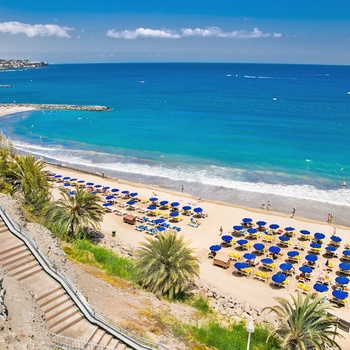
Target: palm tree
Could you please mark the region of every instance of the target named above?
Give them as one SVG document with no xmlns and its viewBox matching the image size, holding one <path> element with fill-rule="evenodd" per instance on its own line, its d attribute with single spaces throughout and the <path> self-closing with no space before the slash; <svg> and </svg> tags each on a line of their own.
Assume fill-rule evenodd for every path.
<svg viewBox="0 0 350 350">
<path fill-rule="evenodd" d="M 291 294 L 292 302 L 285 298 L 274 298 L 280 305 L 264 308 L 275 313 L 279 322 L 279 327 L 272 331 L 267 341 L 268 341 L 271 335 L 276 335 L 282 337 L 282 349 L 287 350 L 304 350 L 310 347 L 321 350 L 323 350 L 329 347 L 341 349 L 341 347 L 333 340 L 335 336 L 343 337 L 333 328 L 337 323 L 332 316 L 328 315 L 328 311 L 332 307 L 327 303 L 323 302 L 323 296 L 319 295 L 312 301 L 310 292 L 304 299 L 298 291 L 297 297 Z"/>
<path fill-rule="evenodd" d="M 65 231 L 70 236 L 76 237 L 83 232 L 85 228 L 89 228 L 90 224 L 93 228 L 97 228 L 99 224 L 103 219 L 104 212 L 102 207 L 99 203 L 99 197 L 95 194 L 90 193 L 82 189 L 77 189 L 74 195 L 70 195 L 68 191 L 64 188 L 60 190 L 62 197 L 55 202 L 53 204 L 49 211 L 48 217 L 49 221 L 54 222 L 56 226 Z"/>
<path fill-rule="evenodd" d="M 45 174 L 43 170 L 45 166 L 45 162 L 30 155 L 25 156 L 16 154 L 13 159 L 12 163 L 10 165 L 9 175 L 11 178 L 12 185 L 14 192 L 21 201 L 29 212 L 40 216 L 48 203 L 50 199 L 49 188 Z"/>
<path fill-rule="evenodd" d="M 146 242 L 141 243 L 141 247 L 136 253 L 136 260 L 135 264 L 136 274 L 136 278 L 140 285 L 150 291 L 162 295 L 167 295 L 171 300 L 181 292 L 183 292 L 188 282 L 199 275 L 199 259 L 193 255 L 193 249 L 188 247 L 189 242 L 184 242 L 184 236 L 179 236 L 175 233 L 170 233 L 166 234 L 159 234 L 156 239 L 149 238 Z"/>
</svg>

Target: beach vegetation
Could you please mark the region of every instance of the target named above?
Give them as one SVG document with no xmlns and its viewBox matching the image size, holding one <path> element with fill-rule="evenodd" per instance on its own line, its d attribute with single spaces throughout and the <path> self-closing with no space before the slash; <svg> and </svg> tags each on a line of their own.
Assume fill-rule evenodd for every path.
<svg viewBox="0 0 350 350">
<path fill-rule="evenodd" d="M 189 282 L 199 275 L 199 259 L 194 254 L 193 249 L 189 247 L 189 242 L 185 242 L 183 236 L 180 236 L 176 233 L 169 233 L 167 234 L 159 234 L 156 239 L 152 238 L 148 238 L 146 242 L 142 242 L 140 247 L 135 254 L 136 258 L 135 262 L 136 278 L 137 282 L 145 289 L 158 295 L 165 296 L 172 300 L 178 295 L 184 291 Z"/>
<path fill-rule="evenodd" d="M 342 349 L 333 338 L 338 337 L 342 337 L 335 328 L 336 322 L 332 316 L 328 312 L 332 307 L 327 303 L 323 302 L 323 296 L 320 295 L 312 299 L 310 293 L 303 297 L 299 292 L 295 295 L 290 295 L 291 299 L 279 297 L 274 299 L 280 304 L 265 308 L 276 315 L 280 325 L 272 331 L 267 341 L 269 341 L 271 336 L 276 336 L 281 338 L 282 342 L 281 348 L 285 350 L 302 350 L 310 348 L 322 350 L 333 348 Z"/>
<path fill-rule="evenodd" d="M 117 277 L 130 281 L 134 281 L 135 277 L 135 272 L 132 260 L 118 255 L 109 249 L 98 246 L 86 239 L 79 239 L 71 242 L 69 246 L 65 246 L 64 249 L 67 255 L 71 258 L 82 263 L 104 271 L 108 276 Z"/>
<path fill-rule="evenodd" d="M 74 196 L 71 196 L 65 188 L 60 189 L 61 196 L 57 201 L 53 201 L 48 211 L 47 218 L 49 224 L 54 223 L 55 227 L 60 231 L 66 232 L 68 238 L 81 238 L 86 236 L 86 232 L 90 227 L 97 229 L 100 223 L 103 219 L 104 212 L 99 202 L 99 197 L 95 194 L 89 192 L 78 188 Z"/>
<path fill-rule="evenodd" d="M 184 339 L 191 349 L 202 350 L 212 349 L 221 350 L 237 350 L 246 349 L 248 336 L 245 323 L 241 322 L 236 322 L 225 325 L 215 316 L 206 321 L 197 322 L 195 325 L 190 325 L 175 321 L 172 322 L 173 326 L 172 328 L 175 334 Z M 264 327 L 256 323 L 254 332 L 251 336 L 251 341 L 250 348 L 257 350 L 277 350 L 281 349 L 279 339 L 274 337 L 270 337 L 269 343 L 265 342 L 269 335 L 269 331 Z"/>
</svg>

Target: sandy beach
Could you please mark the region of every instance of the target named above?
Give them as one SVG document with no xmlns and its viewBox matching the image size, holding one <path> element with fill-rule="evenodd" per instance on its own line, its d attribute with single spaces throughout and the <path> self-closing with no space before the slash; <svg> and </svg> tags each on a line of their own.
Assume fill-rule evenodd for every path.
<svg viewBox="0 0 350 350">
<path fill-rule="evenodd" d="M 2 116 L 14 114 L 18 113 L 23 112 L 34 110 L 34 108 L 30 107 L 15 106 L 11 104 L 6 105 L 6 104 L 4 105 L 0 105 L 0 117 Z"/>
<path fill-rule="evenodd" d="M 330 224 L 311 221 L 297 217 L 291 218 L 273 211 L 259 210 L 252 210 L 225 204 L 192 198 L 180 189 L 178 193 L 166 191 L 114 179 L 103 178 L 99 175 L 88 174 L 66 168 L 49 165 L 47 169 L 59 175 L 73 177 L 104 186 L 116 187 L 121 191 L 125 190 L 138 193 L 137 197 L 143 200 L 156 196 L 159 200 L 178 201 L 181 207 L 189 204 L 192 208 L 200 206 L 208 216 L 199 220 L 201 224 L 197 227 L 188 226 L 190 216 L 183 216 L 182 222 L 171 224 L 181 227 L 181 232 L 195 250 L 200 258 L 201 263 L 200 278 L 209 285 L 214 286 L 224 294 L 229 294 L 257 307 L 263 307 L 275 304 L 274 297 L 287 296 L 295 291 L 298 281 L 296 277 L 300 273 L 298 269 L 305 261 L 304 257 L 308 254 L 311 241 L 301 240 L 299 230 L 309 230 L 312 235 L 316 232 L 321 232 L 326 235 L 321 253 L 317 262 L 317 266 L 313 272 L 311 281 L 307 283 L 312 287 L 320 274 L 326 275 L 325 266 L 326 260 L 332 260 L 334 264 L 334 271 L 330 272 L 332 286 L 338 274 L 338 266 L 341 260 L 324 255 L 324 247 L 329 243 L 335 227 Z M 291 239 L 291 247 L 281 249 L 284 254 L 274 261 L 277 266 L 275 270 L 269 273 L 270 277 L 279 271 L 279 265 L 287 259 L 287 252 L 293 250 L 294 245 L 299 242 L 305 245 L 305 250 L 300 252 L 301 259 L 299 263 L 294 265 L 297 273 L 289 278 L 289 284 L 284 290 L 271 285 L 271 278 L 265 283 L 254 278 L 254 274 L 259 270 L 259 265 L 253 268 L 252 274 L 248 277 L 236 275 L 233 261 L 231 267 L 226 270 L 218 266 L 213 265 L 213 260 L 208 258 L 209 247 L 214 244 L 219 244 L 223 242 L 220 236 L 220 226 L 223 226 L 223 234 L 231 234 L 233 225 L 239 225 L 244 217 L 250 217 L 255 222 L 261 220 L 267 221 L 267 225 L 278 223 L 282 229 L 290 225 L 295 228 L 295 235 Z M 147 238 L 153 237 L 145 233 L 137 231 L 134 226 L 124 223 L 122 217 L 113 213 L 106 213 L 101 228 L 108 242 L 117 239 L 128 243 L 136 247 Z M 248 239 L 252 247 L 246 251 L 242 251 L 236 243 L 231 247 L 223 247 L 219 253 L 229 254 L 233 252 L 239 253 L 243 258 L 244 253 L 253 251 L 253 243 L 262 242 L 262 237 L 256 240 Z M 342 227 L 336 227 L 336 234 L 342 238 L 341 245 L 338 249 L 340 258 L 346 242 L 350 242 L 350 232 L 348 228 Z M 346 320 L 349 310 L 349 305 L 340 308 L 334 304 L 334 314 Z M 274 243 L 263 243 L 268 247 L 279 242 L 278 235 L 274 235 Z M 141 217 L 145 215 L 136 211 L 131 211 L 127 213 Z M 55 183 L 53 194 L 57 197 L 59 183 Z M 140 202 L 136 204 L 142 208 L 146 208 L 150 204 Z M 111 237 L 114 229 L 117 233 L 117 238 Z M 257 260 L 266 257 L 266 253 L 257 257 Z M 128 200 L 117 198 L 119 204 Z M 118 210 L 125 210 L 117 205 L 113 206 Z M 331 285 L 328 294 L 330 299 L 332 290 Z M 235 241 L 240 238 L 234 236 Z"/>
</svg>

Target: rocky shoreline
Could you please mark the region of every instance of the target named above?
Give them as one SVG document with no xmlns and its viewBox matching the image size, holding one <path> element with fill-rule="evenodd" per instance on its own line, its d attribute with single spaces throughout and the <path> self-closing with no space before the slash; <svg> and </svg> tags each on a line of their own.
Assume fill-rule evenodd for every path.
<svg viewBox="0 0 350 350">
<path fill-rule="evenodd" d="M 20 104 L 16 103 L 18 104 L 11 104 L 8 106 L 15 107 L 22 107 L 40 110 L 73 110 L 90 111 L 99 112 L 111 110 L 112 109 L 106 106 L 101 106 L 95 105 L 96 106 L 83 105 L 77 105 L 55 104 Z"/>
</svg>

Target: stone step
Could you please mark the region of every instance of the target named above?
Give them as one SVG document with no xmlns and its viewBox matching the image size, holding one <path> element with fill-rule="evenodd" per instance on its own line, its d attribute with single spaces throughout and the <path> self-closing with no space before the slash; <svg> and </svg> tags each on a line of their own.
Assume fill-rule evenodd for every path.
<svg viewBox="0 0 350 350">
<path fill-rule="evenodd" d="M 109 334 L 105 332 L 104 333 L 104 334 L 99 343 L 99 345 L 105 346 L 109 346 L 109 343 L 112 341 L 113 337 Z"/>
<path fill-rule="evenodd" d="M 46 301 L 51 302 L 51 299 L 56 297 L 56 294 L 62 295 L 64 293 L 60 286 L 57 285 L 55 288 L 49 288 L 45 289 L 43 288 L 41 294 L 35 297 L 40 306 L 42 306 L 46 304 Z"/>
<path fill-rule="evenodd" d="M 34 261 L 36 262 L 35 258 L 28 251 L 23 255 L 18 255 L 17 258 L 13 257 L 9 260 L 5 261 L 1 260 L 1 263 L 4 268 L 11 273 L 11 271 L 14 271 L 20 268 L 24 267 Z"/>
<path fill-rule="evenodd" d="M 66 302 L 62 303 L 59 305 L 55 305 L 50 311 L 46 311 L 44 312 L 45 314 L 46 321 L 49 321 L 55 317 L 59 314 L 61 314 L 65 312 L 74 306 L 75 308 L 75 305 L 68 299 L 66 299 Z"/>
<path fill-rule="evenodd" d="M 119 343 L 116 348 L 116 350 L 127 350 L 128 348 L 126 345 L 120 342 Z"/>
<path fill-rule="evenodd" d="M 0 248 L 0 257 L 5 254 L 12 251 L 16 250 L 24 245 L 24 244 L 16 239 L 14 241 L 6 238 L 7 239 L 3 241 Z"/>
<path fill-rule="evenodd" d="M 95 344 L 99 344 L 99 343 L 103 337 L 105 333 L 105 331 L 99 328 L 98 328 L 94 334 L 93 333 L 93 337 L 88 341 Z"/>
<path fill-rule="evenodd" d="M 22 281 L 29 277 L 31 277 L 36 274 L 40 273 L 42 270 L 41 266 L 35 262 L 34 266 L 33 264 L 31 268 L 32 269 L 27 269 L 23 271 L 22 271 L 17 275 L 15 277 L 18 281 Z"/>
<path fill-rule="evenodd" d="M 44 313 L 48 313 L 56 308 L 60 306 L 62 306 L 68 302 L 71 303 L 71 301 L 69 297 L 64 293 L 61 295 L 51 300 L 51 302 L 47 303 L 45 304 L 47 305 L 42 306 L 39 304 Z"/>
<path fill-rule="evenodd" d="M 0 234 L 8 232 L 8 230 L 7 226 L 3 224 L 4 225 L 0 225 Z"/>
<path fill-rule="evenodd" d="M 49 328 L 55 327 L 61 323 L 63 323 L 73 317 L 73 319 L 76 314 L 79 314 L 79 312 L 77 308 L 73 305 L 71 305 L 68 309 L 61 313 L 57 313 L 48 321 L 47 322 Z"/>
<path fill-rule="evenodd" d="M 7 253 L 1 255 L 0 257 L 0 261 L 7 261 L 5 260 L 14 256 L 16 256 L 23 253 L 24 252 L 28 252 L 30 255 L 30 253 L 26 246 L 23 244 L 22 246 L 15 250 L 13 250 Z"/>
<path fill-rule="evenodd" d="M 83 316 L 79 313 L 77 312 L 69 318 L 58 323 L 57 325 L 49 327 L 51 331 L 51 333 L 55 334 L 59 334 L 66 330 L 66 329 L 71 327 L 82 319 L 83 319 Z"/>
<path fill-rule="evenodd" d="M 14 277 L 22 273 L 32 269 L 37 266 L 39 266 L 36 260 L 35 259 L 34 261 L 32 256 L 32 260 L 23 262 L 22 264 L 15 264 L 14 266 L 10 266 L 10 267 L 6 269 L 9 271 L 11 276 Z"/>
</svg>

